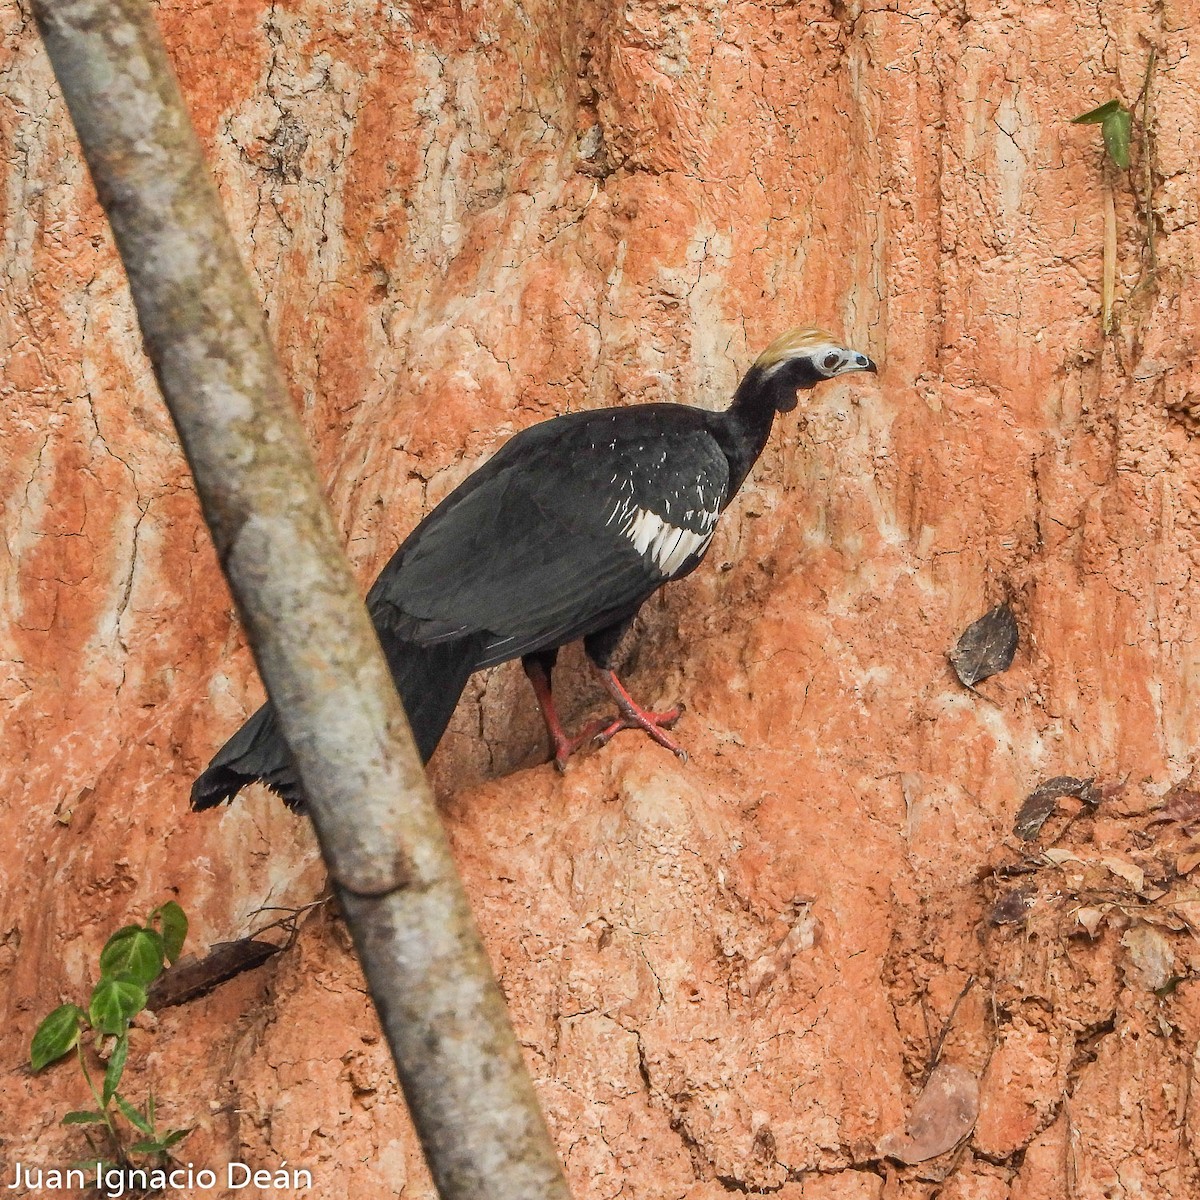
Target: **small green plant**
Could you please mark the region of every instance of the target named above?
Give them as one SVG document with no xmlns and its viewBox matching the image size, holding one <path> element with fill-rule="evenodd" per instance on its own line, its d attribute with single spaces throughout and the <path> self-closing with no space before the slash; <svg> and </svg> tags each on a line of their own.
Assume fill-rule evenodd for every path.
<svg viewBox="0 0 1200 1200">
<path fill-rule="evenodd" d="M 181 951 L 189 927 L 185 913 L 176 902 L 170 901 L 153 910 L 146 925 L 127 925 L 111 936 L 99 956 L 100 979 L 93 990 L 86 1010 L 74 1004 L 64 1004 L 43 1018 L 31 1042 L 30 1059 L 33 1071 L 40 1071 L 76 1049 L 79 1065 L 97 1107 L 66 1113 L 61 1124 L 81 1126 L 97 1161 L 107 1167 L 109 1155 L 122 1168 L 130 1166 L 129 1154 L 163 1155 L 186 1136 L 190 1129 L 157 1130 L 154 1094 L 149 1095 L 143 1112 L 118 1091 L 129 1052 L 129 1024 L 147 1005 L 147 988 L 162 972 L 166 963 L 174 963 Z M 99 1088 L 88 1065 L 83 1036 L 86 1029 L 95 1034 L 93 1049 L 97 1056 L 108 1046 L 107 1061 Z M 139 1136 L 131 1144 L 118 1119 L 122 1116 Z M 106 1150 L 98 1143 L 91 1127 L 99 1127 L 108 1142 Z"/>
<path fill-rule="evenodd" d="M 1130 148 L 1132 125 L 1132 113 L 1115 98 L 1097 107 L 1072 119 L 1072 123 L 1083 124 L 1100 124 L 1103 141 L 1109 157 L 1118 169 L 1127 170 L 1130 166 Z"/>
<path fill-rule="evenodd" d="M 1156 158 L 1152 119 L 1151 95 L 1157 59 L 1156 50 L 1151 46 L 1147 57 L 1143 87 L 1129 108 L 1115 98 L 1072 119 L 1073 124 L 1100 124 L 1106 159 L 1103 186 L 1104 221 L 1101 290 L 1102 331 L 1107 335 L 1114 331 L 1118 248 L 1117 208 L 1115 190 L 1120 180 L 1127 179 L 1134 193 L 1143 230 L 1143 251 L 1138 283 L 1128 299 L 1129 304 L 1153 291 L 1157 272 L 1155 237 L 1154 186 Z M 1136 134 L 1141 177 L 1140 187 L 1131 170 L 1131 148 Z M 1138 118 L 1135 132 L 1135 113 Z"/>
</svg>

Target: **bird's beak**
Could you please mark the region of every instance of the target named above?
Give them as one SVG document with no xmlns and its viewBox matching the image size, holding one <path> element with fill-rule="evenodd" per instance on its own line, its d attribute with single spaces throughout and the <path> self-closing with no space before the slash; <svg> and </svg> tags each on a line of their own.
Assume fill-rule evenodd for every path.
<svg viewBox="0 0 1200 1200">
<path fill-rule="evenodd" d="M 878 368 L 876 363 L 868 356 L 859 352 L 852 351 L 850 360 L 844 369 L 848 371 L 855 370 L 867 371 L 873 373 L 878 373 Z"/>
</svg>

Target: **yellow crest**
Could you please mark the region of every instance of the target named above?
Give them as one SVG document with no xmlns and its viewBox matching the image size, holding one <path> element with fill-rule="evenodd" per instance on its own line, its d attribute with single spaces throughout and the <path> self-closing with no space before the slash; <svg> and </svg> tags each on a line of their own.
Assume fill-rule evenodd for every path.
<svg viewBox="0 0 1200 1200">
<path fill-rule="evenodd" d="M 814 327 L 799 327 L 790 330 L 777 338 L 763 351 L 755 361 L 754 366 L 761 369 L 767 369 L 793 356 L 797 353 L 817 346 L 836 345 L 835 339 L 827 332 Z"/>
</svg>

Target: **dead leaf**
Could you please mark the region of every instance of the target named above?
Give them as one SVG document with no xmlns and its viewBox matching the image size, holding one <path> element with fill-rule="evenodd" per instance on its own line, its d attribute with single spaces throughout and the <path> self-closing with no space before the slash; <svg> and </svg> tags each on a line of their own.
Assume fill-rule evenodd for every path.
<svg viewBox="0 0 1200 1200">
<path fill-rule="evenodd" d="M 1200 933 L 1200 898 L 1190 897 L 1177 899 L 1171 902 L 1170 907 L 1186 924 L 1193 933 Z"/>
<path fill-rule="evenodd" d="M 914 1105 L 903 1130 L 891 1131 L 879 1140 L 877 1148 L 879 1154 L 905 1164 L 920 1163 L 950 1150 L 971 1132 L 977 1119 L 979 1107 L 979 1087 L 977 1079 L 960 1065 L 942 1062 L 936 1067 Z"/>
<path fill-rule="evenodd" d="M 1055 865 L 1061 865 L 1067 862 L 1075 862 L 1086 865 L 1085 861 L 1072 851 L 1061 848 L 1048 848 L 1042 852 L 1042 857 Z"/>
<path fill-rule="evenodd" d="M 1091 938 L 1095 938 L 1101 925 L 1104 921 L 1108 910 L 1100 908 L 1084 907 L 1077 910 L 1075 915 L 1079 923 Z"/>
<path fill-rule="evenodd" d="M 162 973 L 149 989 L 147 1005 L 150 1009 L 157 1010 L 184 1003 L 210 991 L 219 984 L 243 972 L 257 968 L 284 947 L 260 939 L 243 938 L 236 941 L 215 944 L 202 960 L 188 954 Z"/>
<path fill-rule="evenodd" d="M 1019 640 L 1018 626 L 1010 608 L 1002 603 L 971 624 L 963 633 L 948 657 L 960 681 L 968 688 L 989 677 L 1005 670 L 1011 665 Z"/>
<path fill-rule="evenodd" d="M 1134 924 L 1122 935 L 1121 943 L 1129 952 L 1129 958 L 1144 986 L 1151 991 L 1157 991 L 1164 987 L 1174 975 L 1174 955 L 1167 937 L 1159 929 L 1140 921 Z"/>
<path fill-rule="evenodd" d="M 1150 823 L 1155 824 L 1167 822 L 1181 825 L 1186 827 L 1200 822 L 1200 792 L 1178 787 L 1172 789 L 1167 795 L 1162 806 L 1156 810 Z"/>
<path fill-rule="evenodd" d="M 1186 876 L 1200 863 L 1200 844 L 1192 843 L 1188 848 L 1181 852 L 1177 860 L 1176 867 L 1177 875 Z"/>
<path fill-rule="evenodd" d="M 1015 835 L 1027 841 L 1034 839 L 1047 819 L 1055 810 L 1059 798 L 1065 796 L 1075 797 L 1094 804 L 1093 779 L 1083 779 L 1067 776 L 1058 776 L 1045 781 L 1027 796 L 1017 816 L 1013 829 Z"/>
<path fill-rule="evenodd" d="M 996 901 L 989 913 L 989 919 L 993 925 L 1013 924 L 1024 920 L 1033 903 L 1037 889 L 1035 884 L 1026 883 L 1007 892 Z"/>
<path fill-rule="evenodd" d="M 1168 929 L 1174 932 L 1182 932 L 1188 928 L 1188 923 L 1181 915 L 1177 915 L 1162 908 L 1150 905 L 1137 907 L 1135 911 L 1131 913 L 1123 906 L 1117 905 L 1118 910 L 1157 927 Z M 1198 918 L 1200 918 L 1200 905 L 1197 909 Z M 1173 901 L 1172 908 L 1177 907 Z"/>
<path fill-rule="evenodd" d="M 1145 889 L 1145 873 L 1143 869 L 1130 861 L 1116 856 L 1102 856 L 1100 861 L 1110 872 L 1129 883 L 1135 891 L 1140 892 Z"/>
</svg>

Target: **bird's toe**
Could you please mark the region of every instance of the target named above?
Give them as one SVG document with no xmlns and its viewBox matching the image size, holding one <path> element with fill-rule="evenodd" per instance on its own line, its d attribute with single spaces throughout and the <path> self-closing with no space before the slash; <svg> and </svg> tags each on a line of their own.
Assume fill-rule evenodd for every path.
<svg viewBox="0 0 1200 1200">
<path fill-rule="evenodd" d="M 636 709 L 620 715 L 594 734 L 592 739 L 595 745 L 604 746 L 617 734 L 625 730 L 640 729 L 658 744 L 671 751 L 682 762 L 687 762 L 687 751 L 665 731 L 672 728 L 682 715 L 682 705 L 668 711 L 660 713 Z"/>
</svg>

